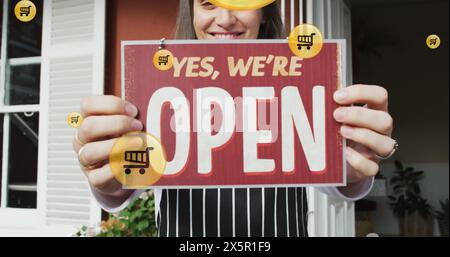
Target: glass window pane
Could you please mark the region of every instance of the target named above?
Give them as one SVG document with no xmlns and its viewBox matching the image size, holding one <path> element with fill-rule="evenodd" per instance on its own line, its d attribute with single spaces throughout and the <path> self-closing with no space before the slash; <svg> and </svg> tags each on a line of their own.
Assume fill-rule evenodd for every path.
<svg viewBox="0 0 450 257">
<path fill-rule="evenodd" d="M 9 140 L 8 177 L 8 199 L 7 206 L 15 208 L 36 208 L 36 188 L 37 180 L 38 146 L 38 139 L 39 113 L 12 113 L 8 114 L 10 118 Z"/>
<path fill-rule="evenodd" d="M 22 22 L 18 20 L 15 16 L 13 12 L 11 12 L 8 18 L 8 58 L 30 57 L 35 56 L 40 56 L 41 54 L 42 21 L 42 0 L 34 0 L 33 2 L 36 7 L 36 16 L 32 21 L 28 22 Z M 13 0 L 9 2 L 9 9 L 13 10 L 15 6 L 20 0 Z"/>
<path fill-rule="evenodd" d="M 8 193 L 8 199 L 7 199 L 9 208 L 18 208 L 35 209 L 37 205 L 36 203 L 37 201 L 37 192 L 35 191 L 20 191 L 10 190 Z"/>
<path fill-rule="evenodd" d="M 6 87 L 5 102 L 6 105 L 38 104 L 39 104 L 40 80 L 40 64 L 36 64 L 32 65 L 28 65 L 9 67 L 8 68 L 9 84 L 8 81 Z"/>
</svg>

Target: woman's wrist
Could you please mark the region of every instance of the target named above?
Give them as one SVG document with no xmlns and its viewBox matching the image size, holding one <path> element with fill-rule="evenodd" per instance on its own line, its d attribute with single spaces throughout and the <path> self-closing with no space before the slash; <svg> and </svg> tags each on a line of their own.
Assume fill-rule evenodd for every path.
<svg viewBox="0 0 450 257">
<path fill-rule="evenodd" d="M 93 188 L 97 193 L 106 197 L 110 197 L 115 198 L 119 200 L 121 199 L 125 200 L 129 198 L 135 191 L 134 189 L 127 189 L 119 188 L 118 190 L 111 192 L 105 192 L 94 187 Z"/>
<path fill-rule="evenodd" d="M 119 189 L 119 190 L 111 194 L 110 195 L 117 198 L 126 200 L 127 199 L 135 192 L 135 189 Z"/>
<path fill-rule="evenodd" d="M 351 198 L 361 198 L 367 195 L 370 191 L 373 183 L 374 177 L 367 177 L 359 181 L 347 184 L 347 186 L 339 187 L 337 187 L 337 189 L 340 193 L 346 197 Z"/>
</svg>

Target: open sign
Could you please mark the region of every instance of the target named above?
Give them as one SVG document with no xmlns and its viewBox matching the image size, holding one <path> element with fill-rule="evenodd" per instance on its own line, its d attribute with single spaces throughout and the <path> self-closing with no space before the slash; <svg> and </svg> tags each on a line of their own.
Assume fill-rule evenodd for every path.
<svg viewBox="0 0 450 257">
<path fill-rule="evenodd" d="M 343 63 L 341 59 L 344 54 L 341 41 L 326 42 L 320 54 L 314 58 L 303 60 L 293 55 L 286 40 L 249 41 L 166 41 L 165 47 L 174 54 L 173 69 L 164 72 L 157 70 L 152 63 L 152 57 L 159 45 L 159 41 L 130 41 L 122 43 L 122 88 L 125 99 L 135 104 L 140 112 L 139 118 L 146 126 L 146 130 L 160 139 L 166 151 L 167 165 L 164 174 L 154 186 L 175 187 L 265 186 L 278 185 L 345 185 L 345 164 L 343 154 L 344 139 L 339 135 L 339 124 L 333 120 L 332 112 L 338 107 L 332 97 L 333 93 L 343 85 Z"/>
</svg>

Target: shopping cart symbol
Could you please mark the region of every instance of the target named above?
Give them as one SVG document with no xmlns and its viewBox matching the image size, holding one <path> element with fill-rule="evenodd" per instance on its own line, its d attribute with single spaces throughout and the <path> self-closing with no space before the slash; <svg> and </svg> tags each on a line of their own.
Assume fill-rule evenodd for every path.
<svg viewBox="0 0 450 257">
<path fill-rule="evenodd" d="M 26 15 L 24 16 L 29 16 L 30 12 L 30 10 L 31 6 L 27 6 L 29 7 L 20 7 L 19 12 L 20 10 L 20 16 Z"/>
<path fill-rule="evenodd" d="M 135 163 L 133 164 L 123 165 L 124 171 L 128 176 L 131 173 L 132 169 L 139 169 L 139 173 L 142 175 L 145 174 L 145 169 L 149 167 L 150 164 L 149 159 L 150 155 L 150 151 L 154 149 L 153 147 L 147 147 L 145 151 L 125 151 L 124 156 L 125 161 L 128 162 Z"/>
<path fill-rule="evenodd" d="M 77 124 L 80 116 L 75 116 L 71 117 L 71 123 L 73 124 Z"/>
<path fill-rule="evenodd" d="M 297 43 L 298 50 L 301 50 L 303 46 L 306 46 L 307 49 L 310 50 L 314 43 L 313 38 L 313 37 L 317 34 L 313 33 L 309 35 L 299 35 L 297 39 L 298 43 L 298 45 Z"/>
<path fill-rule="evenodd" d="M 430 45 L 436 45 L 437 43 L 437 38 L 430 38 Z"/>
<path fill-rule="evenodd" d="M 163 64 L 165 67 L 169 61 L 169 56 L 171 55 L 167 55 L 165 56 L 159 56 L 158 61 L 158 65 L 161 66 Z"/>
</svg>

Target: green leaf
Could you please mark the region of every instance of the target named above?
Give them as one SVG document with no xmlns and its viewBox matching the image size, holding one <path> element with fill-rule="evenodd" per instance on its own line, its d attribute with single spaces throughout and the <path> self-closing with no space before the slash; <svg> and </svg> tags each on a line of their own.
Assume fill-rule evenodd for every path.
<svg viewBox="0 0 450 257">
<path fill-rule="evenodd" d="M 106 231 L 102 231 L 101 235 L 106 236 L 122 237 L 123 236 L 152 236 L 157 235 L 155 220 L 154 215 L 154 196 L 150 196 L 147 200 L 139 199 L 134 200 L 129 206 L 119 213 L 120 219 L 110 215 L 108 219 L 116 220 L 120 220 L 120 224 L 117 224 L 110 228 Z"/>
<path fill-rule="evenodd" d="M 143 220 L 139 222 L 137 227 L 139 231 L 143 231 L 145 229 L 149 226 L 149 221 L 147 220 Z"/>
</svg>

